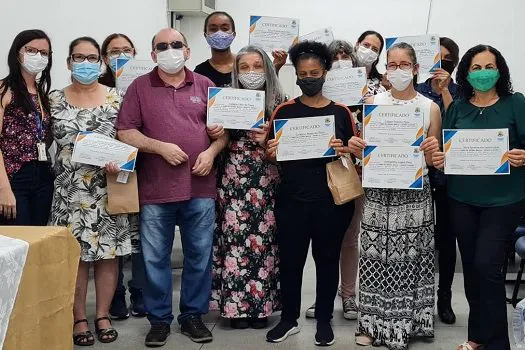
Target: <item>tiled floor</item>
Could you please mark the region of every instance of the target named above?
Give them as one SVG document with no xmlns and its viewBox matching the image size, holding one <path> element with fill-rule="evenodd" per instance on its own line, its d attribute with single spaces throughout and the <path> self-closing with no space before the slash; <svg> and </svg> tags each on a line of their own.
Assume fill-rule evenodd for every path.
<svg viewBox="0 0 525 350">
<path fill-rule="evenodd" d="M 224 321 L 219 320 L 218 315 L 214 313 L 205 316 L 205 322 L 213 331 L 214 339 L 212 343 L 204 345 L 196 344 L 180 333 L 178 326 L 174 323 L 172 327 L 172 332 L 167 345 L 163 348 L 168 349 L 242 350 L 247 349 L 253 350 L 274 349 L 316 349 L 313 343 L 315 331 L 315 321 L 302 317 L 299 321 L 302 328 L 300 333 L 289 338 L 285 342 L 278 344 L 270 344 L 265 341 L 266 330 L 231 330 Z M 457 323 L 453 326 L 442 324 L 436 317 L 435 336 L 434 340 L 414 340 L 410 345 L 410 350 L 432 349 L 455 350 L 457 345 L 466 339 L 468 309 L 463 291 L 463 281 L 462 274 L 458 272 L 455 277 L 453 289 L 453 307 L 457 316 Z M 113 322 L 119 333 L 119 338 L 115 343 L 106 345 L 97 343 L 91 349 L 97 350 L 102 349 L 147 349 L 144 345 L 144 338 L 149 328 L 148 320 L 131 318 L 125 321 Z M 333 321 L 336 343 L 331 349 L 374 349 L 371 347 L 364 348 L 356 346 L 354 340 L 356 321 L 346 321 L 342 316 L 341 300 L 337 298 L 335 306 L 335 312 Z M 305 269 L 303 288 L 302 309 L 306 310 L 314 300 L 314 286 L 315 274 L 313 262 L 310 258 Z M 181 270 L 175 269 L 173 273 L 174 286 L 173 303 L 176 309 L 178 304 Z M 94 286 L 90 280 L 88 303 L 88 313 L 92 323 L 94 310 Z M 279 320 L 277 315 L 269 319 L 272 326 Z M 513 308 L 508 306 L 509 323 L 511 321 Z M 126 276 L 130 271 L 126 269 Z M 460 272 L 460 263 L 457 268 Z"/>
</svg>

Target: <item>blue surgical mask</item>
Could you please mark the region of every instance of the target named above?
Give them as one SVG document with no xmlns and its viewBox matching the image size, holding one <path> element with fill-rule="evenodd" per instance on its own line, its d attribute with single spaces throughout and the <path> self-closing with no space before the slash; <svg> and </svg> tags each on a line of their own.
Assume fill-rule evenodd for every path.
<svg viewBox="0 0 525 350">
<path fill-rule="evenodd" d="M 116 57 L 110 59 L 110 64 L 109 66 L 112 72 L 116 72 L 117 68 L 117 58 L 120 62 L 119 61 L 120 65 L 118 66 L 122 67 L 125 63 L 131 59 L 131 58 L 122 53 L 120 56 Z"/>
<path fill-rule="evenodd" d="M 78 63 L 74 62 L 72 66 L 72 77 L 76 80 L 81 84 L 85 85 L 89 85 L 96 81 L 100 74 L 100 63 L 92 63 L 88 61 Z"/>
<path fill-rule="evenodd" d="M 212 34 L 206 35 L 206 39 L 211 48 L 215 49 L 220 51 L 228 49 L 235 38 L 235 34 L 221 31 L 218 31 Z"/>
</svg>

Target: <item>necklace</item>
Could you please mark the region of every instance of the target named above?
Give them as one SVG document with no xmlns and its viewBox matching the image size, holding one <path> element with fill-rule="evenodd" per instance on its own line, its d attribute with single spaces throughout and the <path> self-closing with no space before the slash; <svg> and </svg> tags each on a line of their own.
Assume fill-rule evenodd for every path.
<svg viewBox="0 0 525 350">
<path fill-rule="evenodd" d="M 486 104 L 486 106 L 482 107 L 474 105 L 475 106 L 477 107 L 479 111 L 479 115 L 483 115 L 483 113 L 487 108 L 491 107 L 499 100 L 499 96 L 495 95 L 497 96 L 492 97 Z M 473 99 L 472 102 L 473 104 L 475 101 L 475 99 Z M 493 102 L 494 100 L 494 104 Z"/>
</svg>

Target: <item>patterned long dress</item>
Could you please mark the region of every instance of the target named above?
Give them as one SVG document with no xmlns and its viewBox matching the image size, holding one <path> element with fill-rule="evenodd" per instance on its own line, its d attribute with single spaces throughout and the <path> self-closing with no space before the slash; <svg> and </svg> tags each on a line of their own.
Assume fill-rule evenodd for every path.
<svg viewBox="0 0 525 350">
<path fill-rule="evenodd" d="M 136 215 L 110 215 L 107 211 L 107 189 L 106 174 L 103 168 L 72 162 L 71 157 L 75 139 L 78 133 L 82 131 L 91 131 L 112 137 L 116 137 L 116 130 L 114 126 L 120 105 L 121 99 L 115 89 L 107 88 L 107 93 L 105 105 L 94 108 L 78 108 L 69 104 L 65 97 L 64 91 L 54 91 L 50 94 L 51 106 L 51 128 L 54 140 L 57 146 L 54 167 L 56 178 L 54 184 L 55 188 L 50 221 L 51 225 L 64 226 L 69 228 L 80 243 L 81 249 L 81 261 L 89 262 L 126 255 L 138 249 L 138 219 Z"/>
<path fill-rule="evenodd" d="M 279 174 L 277 166 L 265 159 L 265 150 L 254 142 L 249 131 L 230 130 L 230 142 L 225 165 L 225 170 L 218 188 L 218 200 L 215 239 L 213 251 L 213 280 L 210 310 L 219 310 L 223 318 L 261 318 L 269 316 L 275 311 L 280 310 L 278 258 L 277 244 L 275 240 L 276 228 L 274 213 L 274 195 L 279 182 Z"/>
</svg>

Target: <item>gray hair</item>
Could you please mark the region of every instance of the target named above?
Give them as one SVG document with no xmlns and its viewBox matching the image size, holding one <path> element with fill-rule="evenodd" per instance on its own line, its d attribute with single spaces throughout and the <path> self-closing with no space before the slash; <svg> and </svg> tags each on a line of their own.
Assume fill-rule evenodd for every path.
<svg viewBox="0 0 525 350">
<path fill-rule="evenodd" d="M 348 42 L 343 40 L 333 40 L 328 47 L 329 51 L 335 61 L 335 59 L 337 54 L 345 54 L 350 56 L 348 57 L 350 57 L 354 67 L 357 66 L 357 62 L 353 46 Z"/>
<path fill-rule="evenodd" d="M 267 118 L 272 114 L 274 109 L 280 104 L 284 102 L 285 96 L 283 91 L 272 61 L 263 49 L 255 46 L 245 46 L 237 53 L 232 72 L 232 88 L 241 88 L 238 78 L 239 76 L 238 67 L 240 59 L 245 55 L 248 54 L 256 53 L 260 55 L 262 59 L 266 78 L 265 87 L 265 114 Z"/>
</svg>

